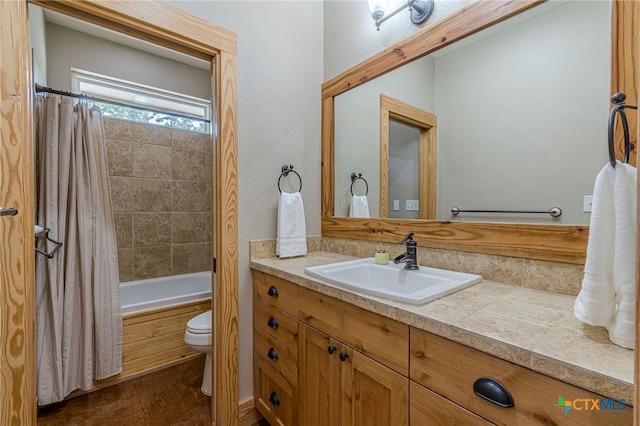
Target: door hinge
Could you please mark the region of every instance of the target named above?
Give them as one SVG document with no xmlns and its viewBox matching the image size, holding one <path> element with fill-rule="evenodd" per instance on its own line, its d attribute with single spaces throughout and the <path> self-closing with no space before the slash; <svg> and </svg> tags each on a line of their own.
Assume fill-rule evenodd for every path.
<svg viewBox="0 0 640 426">
<path fill-rule="evenodd" d="M 217 266 L 216 268 L 217 261 L 215 260 L 217 260 L 214 256 L 213 261 L 213 273 L 215 274 L 217 271 Z"/>
</svg>

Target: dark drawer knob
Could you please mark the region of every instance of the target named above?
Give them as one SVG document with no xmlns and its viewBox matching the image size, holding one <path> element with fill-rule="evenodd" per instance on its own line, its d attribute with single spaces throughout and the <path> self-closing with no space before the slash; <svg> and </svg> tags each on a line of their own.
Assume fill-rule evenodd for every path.
<svg viewBox="0 0 640 426">
<path fill-rule="evenodd" d="M 268 321 L 267 324 L 270 328 L 274 329 L 278 329 L 278 322 L 276 318 L 272 316 L 271 316 Z"/>
<path fill-rule="evenodd" d="M 343 362 L 347 360 L 349 356 L 350 355 L 346 352 L 341 352 L 339 356 L 341 361 Z"/>
<path fill-rule="evenodd" d="M 267 295 L 272 297 L 277 298 L 278 296 L 278 292 L 276 287 L 274 286 L 270 286 L 267 292 Z"/>
<path fill-rule="evenodd" d="M 276 348 L 271 347 L 269 350 L 267 355 L 271 360 L 276 361 L 278 360 L 278 355 L 276 350 L 274 349 Z"/>
<path fill-rule="evenodd" d="M 275 407 L 279 407 L 280 405 L 280 401 L 278 395 L 277 396 L 276 392 L 272 392 L 269 397 L 269 402 Z"/>
<path fill-rule="evenodd" d="M 329 354 L 333 354 L 337 349 L 338 348 L 334 345 L 329 345 L 327 349 Z"/>
<path fill-rule="evenodd" d="M 475 380 L 473 387 L 474 393 L 478 396 L 492 403 L 504 408 L 509 408 L 514 407 L 514 401 L 511 395 L 504 385 L 493 379 L 486 377 Z"/>
</svg>

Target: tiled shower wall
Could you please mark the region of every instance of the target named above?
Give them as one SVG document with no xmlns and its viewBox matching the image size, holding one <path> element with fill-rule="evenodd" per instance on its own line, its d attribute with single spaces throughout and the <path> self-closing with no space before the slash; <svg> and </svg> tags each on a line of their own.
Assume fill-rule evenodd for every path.
<svg viewBox="0 0 640 426">
<path fill-rule="evenodd" d="M 117 234 L 120 281 L 127 281 L 196 272 L 209 270 L 211 243 L 210 217 L 211 178 L 211 136 L 204 134 L 180 130 L 154 125 L 109 118 L 104 118 L 110 184 Z"/>
</svg>

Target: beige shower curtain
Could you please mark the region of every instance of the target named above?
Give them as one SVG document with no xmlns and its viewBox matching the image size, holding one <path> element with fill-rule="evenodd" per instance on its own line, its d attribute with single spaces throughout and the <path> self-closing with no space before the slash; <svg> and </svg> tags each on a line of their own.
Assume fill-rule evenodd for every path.
<svg viewBox="0 0 640 426">
<path fill-rule="evenodd" d="M 118 373 L 122 370 L 122 331 L 115 227 L 108 182 L 105 140 L 100 110 L 66 97 L 51 96 L 36 98 L 37 190 L 37 225 L 50 228 L 50 237 L 64 244 L 51 259 L 36 253 L 36 299 L 37 373 L 38 405 L 44 405 L 61 400 L 75 389 L 91 389 L 93 379 L 102 379 Z"/>
</svg>

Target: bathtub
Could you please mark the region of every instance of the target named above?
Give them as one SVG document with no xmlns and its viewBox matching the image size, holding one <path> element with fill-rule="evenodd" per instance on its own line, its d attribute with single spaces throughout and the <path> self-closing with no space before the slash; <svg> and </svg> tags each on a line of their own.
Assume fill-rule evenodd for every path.
<svg viewBox="0 0 640 426">
<path fill-rule="evenodd" d="M 143 311 L 195 301 L 211 297 L 211 272 L 200 272 L 187 274 L 124 282 L 120 284 L 121 311 L 123 315 Z"/>
</svg>

